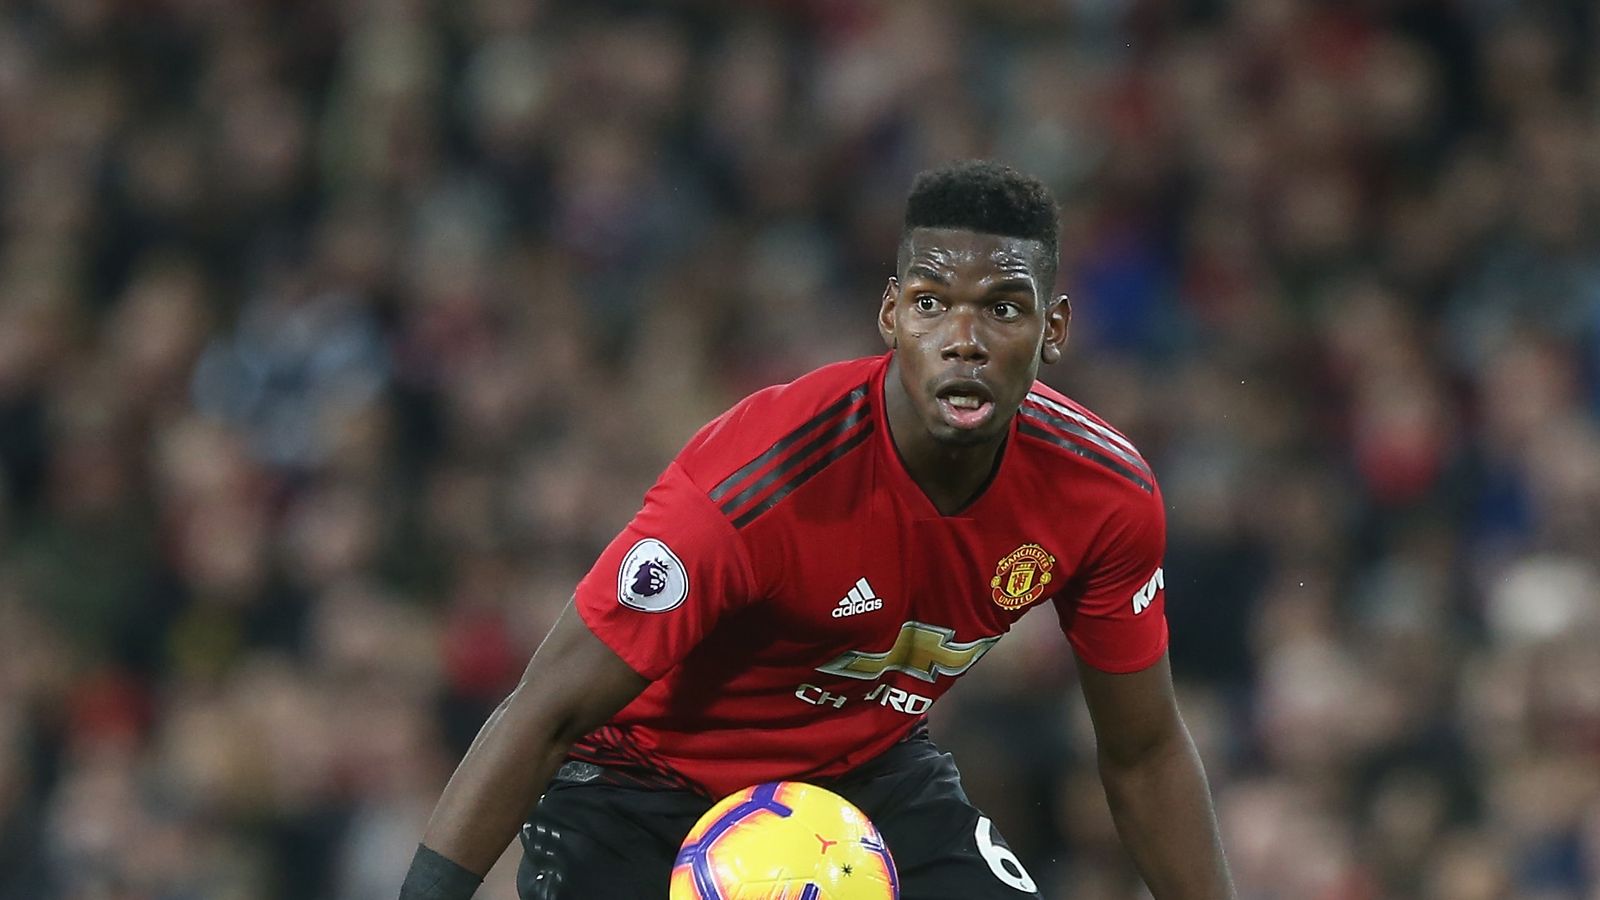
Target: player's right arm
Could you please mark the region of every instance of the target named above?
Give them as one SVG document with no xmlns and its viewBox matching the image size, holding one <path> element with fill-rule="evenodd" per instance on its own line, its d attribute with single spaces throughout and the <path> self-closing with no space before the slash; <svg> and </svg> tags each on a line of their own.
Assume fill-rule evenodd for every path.
<svg viewBox="0 0 1600 900">
<path fill-rule="evenodd" d="M 471 875 L 451 871 L 445 863 L 419 851 L 401 895 L 402 900 L 456 900 L 470 895 L 450 886 L 473 887 L 504 851 L 574 742 L 604 722 L 641 692 L 649 683 L 595 636 L 570 604 L 532 657 L 518 686 L 489 717 L 445 789 L 424 833 L 423 846 Z"/>
<path fill-rule="evenodd" d="M 758 596 L 752 568 L 737 531 L 676 461 L 647 493 L 642 509 L 600 556 L 552 630 L 534 654 L 519 685 L 488 719 L 446 788 L 429 823 L 401 894 L 401 900 L 465 900 L 513 838 L 575 741 L 607 722 L 651 683 L 675 667 L 726 613 Z"/>
</svg>

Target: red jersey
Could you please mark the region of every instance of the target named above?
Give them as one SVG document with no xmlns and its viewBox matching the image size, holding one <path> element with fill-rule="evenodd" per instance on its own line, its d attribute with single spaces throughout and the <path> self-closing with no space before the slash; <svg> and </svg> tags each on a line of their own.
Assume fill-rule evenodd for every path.
<svg viewBox="0 0 1600 900">
<path fill-rule="evenodd" d="M 1092 413 L 1047 386 L 1036 384 L 1013 421 L 995 476 L 967 509 L 941 516 L 906 471 L 890 436 L 882 402 L 888 355 L 828 365 L 795 381 L 757 392 L 701 429 L 646 495 L 643 507 L 576 589 L 576 608 L 592 631 L 652 685 L 573 749 L 574 759 L 641 769 L 716 797 L 760 781 L 838 776 L 886 750 L 918 725 L 929 707 L 1030 609 L 1053 605 L 1073 650 L 1089 665 L 1111 672 L 1139 671 L 1160 659 L 1167 643 L 1161 563 L 1165 538 L 1162 500 L 1151 470 L 1128 441 Z"/>
</svg>

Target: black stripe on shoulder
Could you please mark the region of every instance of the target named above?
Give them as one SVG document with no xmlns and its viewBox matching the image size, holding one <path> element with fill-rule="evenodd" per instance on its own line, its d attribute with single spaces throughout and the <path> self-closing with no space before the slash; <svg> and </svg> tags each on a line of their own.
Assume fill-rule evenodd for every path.
<svg viewBox="0 0 1600 900">
<path fill-rule="evenodd" d="M 832 426 L 826 429 L 788 456 L 785 460 L 721 505 L 723 513 L 729 515 L 775 483 L 784 478 L 802 462 L 823 447 L 839 439 L 854 426 L 872 413 L 870 407 L 863 404 Z"/>
<path fill-rule="evenodd" d="M 720 502 L 725 496 L 739 487 L 741 483 L 824 423 L 844 410 L 858 403 L 866 396 L 869 384 L 862 384 L 781 438 L 768 449 L 715 486 L 708 495 L 713 502 Z"/>
<path fill-rule="evenodd" d="M 1098 422 L 1039 392 L 1030 392 L 1026 399 L 1041 407 L 1058 415 L 1075 421 L 1113 443 L 1137 455 L 1138 451 L 1127 438 L 1106 424 Z"/>
<path fill-rule="evenodd" d="M 842 443 L 817 459 L 766 498 L 734 519 L 732 523 L 736 529 L 741 529 L 772 508 L 793 491 L 865 441 L 876 429 L 870 420 Z M 843 433 L 842 427 L 837 433 Z"/>
<path fill-rule="evenodd" d="M 1133 483 L 1148 493 L 1153 493 L 1153 482 L 1140 473 L 1129 468 L 1117 459 L 1113 458 L 1069 438 L 1038 426 L 1029 421 L 1024 421 L 1019 426 L 1019 430 L 1022 434 L 1042 440 L 1081 457 L 1098 463 Z"/>
<path fill-rule="evenodd" d="M 1075 436 L 1120 459 L 1131 468 L 1147 476 L 1153 476 L 1148 464 L 1136 453 L 1111 439 L 1105 434 L 1092 430 L 1079 422 L 1040 408 L 1025 406 L 1021 411 L 1024 416 L 1042 425 L 1046 425 Z"/>
</svg>

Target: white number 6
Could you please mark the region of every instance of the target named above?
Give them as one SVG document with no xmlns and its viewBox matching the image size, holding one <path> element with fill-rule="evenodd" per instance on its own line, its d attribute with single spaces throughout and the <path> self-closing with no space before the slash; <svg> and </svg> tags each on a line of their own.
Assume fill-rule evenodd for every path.
<svg viewBox="0 0 1600 900">
<path fill-rule="evenodd" d="M 985 816 L 980 816 L 976 825 L 975 836 L 978 848 L 994 875 L 1003 883 L 1017 890 L 1032 893 L 1037 892 L 1037 885 L 1023 867 L 1018 859 L 1007 847 L 994 843 L 991 830 L 991 820 Z"/>
</svg>

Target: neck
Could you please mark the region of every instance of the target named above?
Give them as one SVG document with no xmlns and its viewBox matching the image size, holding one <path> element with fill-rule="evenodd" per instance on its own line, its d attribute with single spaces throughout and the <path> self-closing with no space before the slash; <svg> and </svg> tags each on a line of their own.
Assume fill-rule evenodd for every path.
<svg viewBox="0 0 1600 900">
<path fill-rule="evenodd" d="M 968 445 L 940 441 L 933 437 L 921 421 L 898 379 L 898 373 L 891 369 L 885 380 L 885 410 L 892 441 L 909 475 L 942 515 L 948 515 L 967 507 L 988 483 L 1005 444 L 1006 432 L 994 440 Z"/>
</svg>

